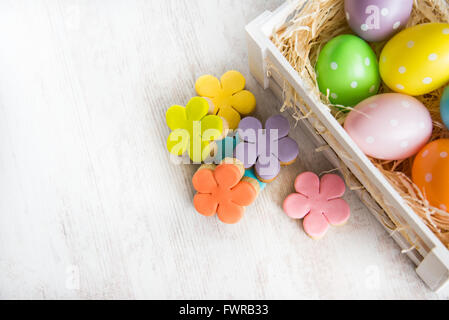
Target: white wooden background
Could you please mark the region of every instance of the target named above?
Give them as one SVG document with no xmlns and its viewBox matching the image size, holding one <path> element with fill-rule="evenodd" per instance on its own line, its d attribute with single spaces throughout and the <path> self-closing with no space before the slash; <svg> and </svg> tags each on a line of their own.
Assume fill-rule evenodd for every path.
<svg viewBox="0 0 449 320">
<path fill-rule="evenodd" d="M 305 235 L 299 222 L 289 219 L 281 210 L 281 202 L 293 189 L 292 183 L 298 173 L 308 169 L 319 173 L 332 168 L 322 156 L 316 153 L 298 129 L 292 135 L 301 145 L 300 160 L 282 171 L 281 176 L 263 192 L 238 225 L 228 226 L 196 214 L 192 206 L 193 189 L 190 181 L 196 166 L 176 166 L 169 162 L 164 143 L 169 131 L 164 122 L 165 110 L 172 104 L 185 104 L 194 94 L 194 80 L 205 72 L 219 76 L 228 69 L 239 69 L 247 78 L 247 85 L 259 101 L 257 115 L 264 120 L 281 107 L 273 95 L 258 86 L 248 71 L 244 26 L 264 10 L 277 8 L 282 0 L 232 0 L 76 1 L 0 0 L 0 298 L 33 298 L 44 299 L 67 298 L 194 298 L 227 299 L 250 298 L 449 298 L 447 294 L 435 294 L 429 291 L 416 275 L 412 264 L 352 192 L 345 195 L 352 207 L 352 217 L 345 227 L 333 228 L 322 241 L 311 240 Z"/>
</svg>

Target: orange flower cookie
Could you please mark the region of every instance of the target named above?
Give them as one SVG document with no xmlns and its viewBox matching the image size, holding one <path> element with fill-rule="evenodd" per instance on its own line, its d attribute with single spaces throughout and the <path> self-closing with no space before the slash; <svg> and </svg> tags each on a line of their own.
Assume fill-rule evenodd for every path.
<svg viewBox="0 0 449 320">
<path fill-rule="evenodd" d="M 217 166 L 209 164 L 202 165 L 194 175 L 192 179 L 193 185 L 197 192 L 193 201 L 195 209 L 201 214 L 205 216 L 212 216 L 216 214 L 221 221 L 228 224 L 233 224 L 238 222 L 243 216 L 246 206 L 250 205 L 256 198 L 260 189 L 259 183 L 255 180 L 249 177 L 243 177 L 244 173 L 244 167 L 238 160 L 226 158 L 221 164 Z"/>
<path fill-rule="evenodd" d="M 212 114 L 217 115 L 225 119 L 230 130 L 238 127 L 241 117 L 241 115 L 246 116 L 252 113 L 256 106 L 256 100 L 254 96 L 250 91 L 244 90 L 246 80 L 240 72 L 232 70 L 224 73 L 220 80 L 211 75 L 203 75 L 195 82 L 195 88 L 199 96 L 210 98 L 214 106 Z"/>
</svg>

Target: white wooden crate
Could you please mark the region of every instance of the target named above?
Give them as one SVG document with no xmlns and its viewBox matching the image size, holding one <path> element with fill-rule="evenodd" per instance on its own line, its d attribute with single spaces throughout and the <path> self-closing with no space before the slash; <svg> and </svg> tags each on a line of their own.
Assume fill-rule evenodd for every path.
<svg viewBox="0 0 449 320">
<path fill-rule="evenodd" d="M 327 106 L 310 94 L 306 84 L 271 41 L 270 37 L 273 31 L 296 14 L 297 7 L 306 0 L 300 0 L 285 3 L 274 12 L 266 11 L 246 26 L 249 61 L 251 73 L 265 89 L 270 88 L 280 99 L 284 100 L 284 86 L 286 81 L 304 101 L 305 106 L 314 113 L 314 117 L 310 117 L 301 121 L 300 125 L 316 145 L 336 167 L 345 170 L 349 169 L 353 176 L 354 183 L 359 183 L 364 186 L 357 191 L 370 210 L 389 231 L 404 253 L 408 255 L 417 266 L 416 272 L 432 290 L 440 290 L 449 283 L 449 251 L 408 205 L 378 170 L 351 139 L 343 128 L 331 114 Z M 382 207 L 377 203 L 384 203 Z"/>
</svg>

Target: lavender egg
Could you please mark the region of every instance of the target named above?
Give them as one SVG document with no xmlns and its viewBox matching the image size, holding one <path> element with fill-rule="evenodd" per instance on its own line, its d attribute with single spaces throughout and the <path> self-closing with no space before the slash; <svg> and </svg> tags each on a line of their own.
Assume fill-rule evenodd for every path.
<svg viewBox="0 0 449 320">
<path fill-rule="evenodd" d="M 346 18 L 351 29 L 361 37 L 367 41 L 377 42 L 386 40 L 396 33 L 406 25 L 411 13 L 413 5 L 413 0 L 345 0 L 345 6 Z"/>
</svg>

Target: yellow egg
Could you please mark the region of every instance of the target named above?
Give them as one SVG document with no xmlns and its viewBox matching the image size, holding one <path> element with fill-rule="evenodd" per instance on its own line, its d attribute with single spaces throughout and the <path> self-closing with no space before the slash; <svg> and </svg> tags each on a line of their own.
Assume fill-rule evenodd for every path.
<svg viewBox="0 0 449 320">
<path fill-rule="evenodd" d="M 443 23 L 429 23 L 417 25 L 404 30 L 392 38 L 385 46 L 381 54 L 379 64 L 380 72 L 382 79 L 389 88 L 397 92 L 415 96 L 428 93 L 446 84 L 449 80 L 449 24 Z"/>
</svg>

